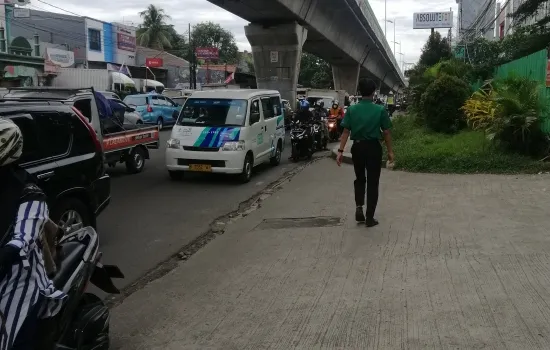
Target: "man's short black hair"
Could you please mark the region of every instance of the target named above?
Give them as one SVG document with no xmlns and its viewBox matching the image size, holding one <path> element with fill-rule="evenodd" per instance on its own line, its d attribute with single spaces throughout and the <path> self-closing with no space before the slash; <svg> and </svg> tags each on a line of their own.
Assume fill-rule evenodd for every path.
<svg viewBox="0 0 550 350">
<path fill-rule="evenodd" d="M 364 78 L 359 81 L 358 85 L 358 89 L 362 97 L 363 96 L 372 96 L 376 90 L 377 86 L 375 82 L 371 79 L 366 79 Z"/>
</svg>

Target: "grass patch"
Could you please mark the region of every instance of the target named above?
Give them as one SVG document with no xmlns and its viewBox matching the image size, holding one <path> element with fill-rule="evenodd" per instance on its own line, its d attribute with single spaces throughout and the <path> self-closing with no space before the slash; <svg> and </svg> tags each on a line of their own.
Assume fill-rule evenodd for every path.
<svg viewBox="0 0 550 350">
<path fill-rule="evenodd" d="M 439 173 L 495 173 L 499 174 L 512 173 L 536 173 L 550 170 L 550 163 L 536 160 L 522 155 L 506 153 L 491 144 L 480 131 L 464 131 L 454 135 L 447 135 L 431 132 L 415 124 L 413 116 L 404 115 L 394 119 L 392 133 L 394 144 L 394 151 L 396 159 L 395 169 L 416 172 Z"/>
</svg>

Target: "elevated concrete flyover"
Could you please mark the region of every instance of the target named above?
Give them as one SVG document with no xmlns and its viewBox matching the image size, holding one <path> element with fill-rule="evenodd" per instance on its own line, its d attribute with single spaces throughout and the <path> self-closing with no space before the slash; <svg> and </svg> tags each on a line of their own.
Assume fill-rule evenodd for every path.
<svg viewBox="0 0 550 350">
<path fill-rule="evenodd" d="M 312 53 L 330 62 L 333 67 L 335 89 L 344 89 L 351 94 L 355 93 L 359 77 L 369 77 L 380 83 L 383 92 L 394 91 L 401 91 L 406 84 L 403 76 L 380 27 L 367 0 L 207 0 L 250 22 L 244 29 L 252 48 L 258 87 L 279 90 L 285 99 L 294 100 L 302 50 Z"/>
</svg>

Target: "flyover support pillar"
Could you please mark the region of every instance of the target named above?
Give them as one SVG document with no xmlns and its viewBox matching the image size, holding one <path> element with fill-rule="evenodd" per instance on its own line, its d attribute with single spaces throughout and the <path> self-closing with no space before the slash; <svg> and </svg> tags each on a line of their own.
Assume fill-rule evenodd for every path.
<svg viewBox="0 0 550 350">
<path fill-rule="evenodd" d="M 294 106 L 303 45 L 307 37 L 307 29 L 296 23 L 288 23 L 271 26 L 265 26 L 253 23 L 245 26 L 245 33 L 251 45 L 257 84 L 259 89 L 269 89 L 278 90 L 281 94 L 282 98 L 287 100 Z"/>
<path fill-rule="evenodd" d="M 357 64 L 343 65 L 332 65 L 333 76 L 334 82 L 334 90 L 345 90 L 349 94 L 354 96 L 357 92 L 357 88 L 358 84 L 360 67 L 358 63 Z"/>
</svg>

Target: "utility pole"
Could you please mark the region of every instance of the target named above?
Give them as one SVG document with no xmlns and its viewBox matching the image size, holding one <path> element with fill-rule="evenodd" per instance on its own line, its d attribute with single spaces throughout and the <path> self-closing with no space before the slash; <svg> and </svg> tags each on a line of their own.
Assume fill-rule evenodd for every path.
<svg viewBox="0 0 550 350">
<path fill-rule="evenodd" d="M 385 0 L 385 8 L 384 19 L 385 21 L 384 34 L 386 38 L 387 26 L 387 0 Z"/>
</svg>

